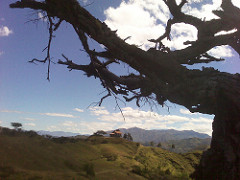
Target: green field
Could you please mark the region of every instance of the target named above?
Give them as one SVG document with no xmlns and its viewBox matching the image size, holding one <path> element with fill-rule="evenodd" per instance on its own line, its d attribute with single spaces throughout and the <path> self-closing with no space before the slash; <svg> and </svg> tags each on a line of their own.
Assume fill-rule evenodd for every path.
<svg viewBox="0 0 240 180">
<path fill-rule="evenodd" d="M 20 132 L 6 129 L 0 133 L 0 179 L 47 179 L 65 180 L 81 179 L 79 180 L 88 179 L 105 180 L 132 179 L 136 180 L 141 179 L 189 179 L 189 175 L 194 171 L 194 167 L 198 164 L 201 156 L 201 152 L 182 154 L 173 153 L 156 147 L 145 147 L 138 143 L 127 141 L 121 138 L 115 138 L 92 136 L 85 140 L 81 139 L 61 138 L 48 138 L 37 135 L 33 132 Z"/>
</svg>

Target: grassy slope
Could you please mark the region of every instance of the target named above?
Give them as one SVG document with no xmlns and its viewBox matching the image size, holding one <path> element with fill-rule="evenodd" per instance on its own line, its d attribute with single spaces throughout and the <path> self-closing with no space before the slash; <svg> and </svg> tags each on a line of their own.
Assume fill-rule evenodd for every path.
<svg viewBox="0 0 240 180">
<path fill-rule="evenodd" d="M 200 152 L 192 153 L 181 155 L 169 152 L 160 148 L 145 147 L 137 143 L 127 141 L 123 139 L 117 138 L 91 137 L 86 140 L 74 140 L 77 142 L 55 142 L 52 140 L 36 135 L 32 137 L 29 136 L 24 133 L 17 133 L 17 135 L 8 135 L 0 134 L 0 179 L 75 179 L 102 179 L 106 180 L 111 179 L 134 179 L 134 180 L 150 178 L 154 179 L 159 179 L 165 177 L 165 179 L 187 179 L 188 175 L 194 171 L 194 165 L 199 164 Z M 95 177 L 91 175 L 92 169 L 94 169 Z M 89 172 L 87 176 L 87 171 Z"/>
<path fill-rule="evenodd" d="M 161 145 L 162 148 L 173 152 L 181 153 L 190 152 L 196 150 L 201 150 L 203 151 L 209 148 L 209 146 L 210 148 L 211 138 L 200 139 L 198 138 L 188 138 L 190 139 L 173 140 L 166 142 L 162 142 Z M 176 145 L 174 149 L 172 149 L 172 144 Z"/>
</svg>

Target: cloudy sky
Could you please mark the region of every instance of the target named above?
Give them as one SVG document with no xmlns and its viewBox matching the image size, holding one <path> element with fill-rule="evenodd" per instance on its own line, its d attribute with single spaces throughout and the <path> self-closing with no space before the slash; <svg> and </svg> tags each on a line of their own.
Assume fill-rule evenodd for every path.
<svg viewBox="0 0 240 180">
<path fill-rule="evenodd" d="M 47 65 L 41 64 L 31 64 L 27 61 L 36 58 L 44 58 L 46 53 L 41 51 L 46 47 L 48 40 L 48 32 L 45 20 L 33 21 L 44 16 L 42 13 L 29 10 L 8 9 L 10 3 L 15 2 L 15 0 L 5 0 L 0 2 L 0 126 L 10 127 L 10 122 L 19 122 L 23 124 L 23 128 L 29 130 L 47 130 L 54 131 L 59 130 L 64 131 L 77 132 L 83 134 L 90 134 L 97 130 L 109 130 L 123 127 L 127 128 L 132 127 L 138 127 L 146 129 L 164 129 L 193 130 L 211 135 L 211 127 L 213 116 L 196 113 L 190 113 L 186 108 L 168 102 L 166 107 L 145 105 L 139 108 L 133 103 L 124 104 L 119 100 L 119 104 L 124 115 L 124 119 L 116 104 L 115 99 L 110 97 L 102 103 L 102 107 L 94 106 L 101 98 L 105 93 L 98 80 L 85 77 L 82 72 L 73 71 L 69 72 L 65 67 L 55 64 L 51 64 L 51 82 L 46 81 L 47 73 Z M 131 36 L 126 43 L 139 45 L 145 50 L 154 45 L 146 40 L 159 37 L 164 31 L 165 25 L 171 15 L 163 1 L 157 0 L 116 0 L 112 1 L 106 0 L 97 1 L 83 0 L 79 3 L 85 6 L 94 16 L 108 24 L 111 29 L 116 30 L 119 36 L 123 38 Z M 51 53 L 53 58 L 52 61 L 57 62 L 63 52 L 70 59 L 84 63 L 88 63 L 88 58 L 86 54 L 81 51 L 81 46 L 72 28 L 67 24 L 63 22 L 54 39 Z M 212 49 L 209 53 L 227 60 L 219 63 L 212 63 L 205 66 L 213 66 L 221 71 L 233 73 L 239 73 L 239 58 L 233 50 L 227 46 L 223 46 Z M 206 20 L 217 18 L 210 11 L 220 8 L 221 0 L 209 0 L 205 1 L 197 0 L 189 0 L 189 3 L 182 8 L 184 12 Z M 172 50 L 184 48 L 183 42 L 187 40 L 196 40 L 197 34 L 196 29 L 192 26 L 184 24 L 177 24 L 173 26 L 171 34 L 172 41 L 164 41 L 165 45 L 169 46 Z M 121 70 L 117 67 L 111 67 L 116 73 L 123 74 L 130 71 L 126 66 Z M 89 40 L 92 48 L 100 49 L 101 47 L 92 40 Z M 238 0 L 232 1 L 236 6 L 240 7 Z M 188 68 L 200 68 L 204 65 L 200 65 Z M 231 32 L 220 32 L 220 34 L 235 32 L 234 28 Z"/>
</svg>

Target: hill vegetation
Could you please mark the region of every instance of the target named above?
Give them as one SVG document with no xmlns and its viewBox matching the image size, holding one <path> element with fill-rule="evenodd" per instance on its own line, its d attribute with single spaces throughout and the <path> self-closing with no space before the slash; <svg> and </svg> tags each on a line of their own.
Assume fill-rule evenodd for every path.
<svg viewBox="0 0 240 180">
<path fill-rule="evenodd" d="M 138 180 L 139 179 L 189 179 L 190 174 L 194 172 L 194 168 L 199 162 L 202 153 L 198 151 L 191 153 L 181 154 L 173 153 L 157 147 L 147 147 L 143 146 L 139 143 L 131 142 L 121 138 L 112 138 L 100 136 L 91 136 L 86 139 L 69 138 L 65 137 L 59 138 L 54 138 L 50 136 L 39 136 L 35 131 L 22 131 L 10 130 L 6 128 L 1 128 L 0 137 L 1 148 L 0 149 L 0 179 L 76 179 L 123 179 L 121 178 Z"/>
<path fill-rule="evenodd" d="M 199 139 L 201 138 L 188 138 L 190 139 L 172 140 L 165 142 L 159 143 L 161 144 L 161 148 L 174 152 L 179 153 L 184 153 L 193 151 L 197 150 L 201 150 L 203 151 L 208 149 L 209 147 L 210 149 L 211 138 Z M 174 145 L 174 148 L 172 148 L 172 145 Z M 157 143 L 156 146 L 158 145 Z"/>
</svg>

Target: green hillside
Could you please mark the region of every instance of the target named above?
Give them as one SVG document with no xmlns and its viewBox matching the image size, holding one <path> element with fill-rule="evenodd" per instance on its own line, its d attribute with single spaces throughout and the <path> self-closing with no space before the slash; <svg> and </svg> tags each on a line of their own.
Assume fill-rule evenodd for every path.
<svg viewBox="0 0 240 180">
<path fill-rule="evenodd" d="M 161 147 L 164 149 L 168 150 L 172 152 L 180 153 L 184 153 L 193 151 L 198 150 L 202 150 L 202 151 L 206 150 L 210 147 L 211 139 L 211 138 L 200 139 L 198 138 L 191 138 L 187 139 L 173 140 L 165 142 L 161 142 Z M 174 148 L 172 148 L 172 145 L 174 145 Z"/>
<path fill-rule="evenodd" d="M 127 141 L 121 138 L 115 138 L 92 136 L 85 140 L 81 139 L 61 138 L 48 138 L 40 136 L 33 132 L 19 132 L 7 129 L 3 129 L 0 135 L 0 179 L 72 179 L 97 179 L 111 180 L 124 178 L 137 180 L 140 179 L 187 179 L 194 170 L 195 165 L 199 163 L 201 152 L 190 153 L 181 155 L 180 154 L 172 153 L 157 147 L 145 147 L 138 143 Z"/>
</svg>

